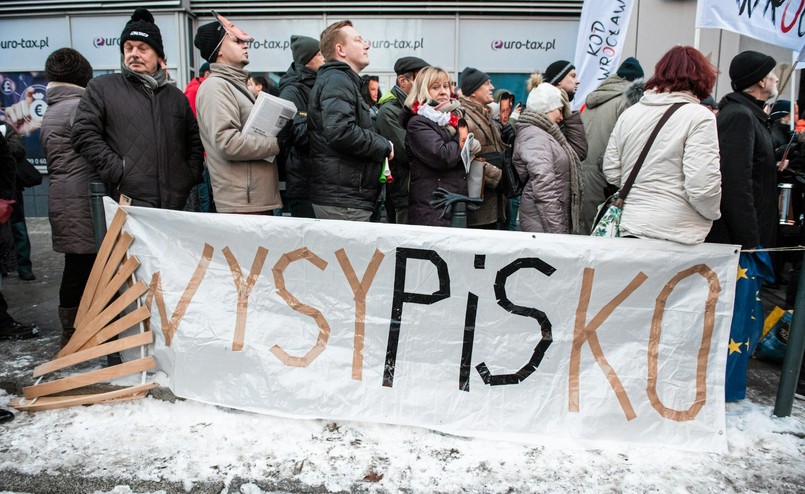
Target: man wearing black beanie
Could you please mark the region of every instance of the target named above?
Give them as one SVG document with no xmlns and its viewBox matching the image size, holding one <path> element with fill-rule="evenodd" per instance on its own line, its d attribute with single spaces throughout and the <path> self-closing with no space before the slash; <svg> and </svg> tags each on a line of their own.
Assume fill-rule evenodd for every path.
<svg viewBox="0 0 805 494">
<path fill-rule="evenodd" d="M 768 115 L 763 111 L 766 102 L 777 97 L 778 76 L 773 72 L 777 62 L 770 56 L 754 51 L 746 51 L 737 55 L 730 64 L 729 73 L 734 92 L 725 96 L 719 104 L 719 113 L 717 117 L 722 183 L 721 219 L 714 222 L 706 241 L 720 243 L 739 244 L 745 248 L 763 247 L 767 248 L 776 246 L 777 210 L 776 165 Z"/>
<path fill-rule="evenodd" d="M 170 209 L 183 209 L 193 186 L 200 181 L 203 165 L 203 153 L 196 120 L 188 102 L 181 90 L 168 83 L 164 51 L 161 34 L 152 14 L 145 8 L 137 8 L 124 28 L 120 38 L 122 73 L 103 75 L 91 80 L 77 108 L 71 139 L 73 147 L 93 166 L 109 188 L 112 197 L 117 201 L 122 194 L 131 198 L 134 205 Z"/>
<path fill-rule="evenodd" d="M 194 39 L 194 44 L 210 64 L 211 74 L 200 88 L 197 97 L 197 112 L 202 141 L 207 154 L 207 164 L 212 184 L 216 210 L 223 213 L 272 215 L 273 210 L 282 207 L 279 189 L 279 175 L 275 158 L 280 152 L 280 136 L 249 134 L 243 132 L 243 128 L 254 107 L 255 97 L 247 88 L 246 84 L 249 74 L 244 70 L 249 61 L 248 44 L 253 38 L 224 17 L 213 11 L 214 21 L 200 26 Z M 291 129 L 289 120 L 286 128 Z"/>
<path fill-rule="evenodd" d="M 307 119 L 307 110 L 311 91 L 316 79 L 319 67 L 324 64 L 325 60 L 320 50 L 320 43 L 318 39 L 299 35 L 292 35 L 290 39 L 293 61 L 285 75 L 280 80 L 280 98 L 294 102 L 299 112 L 294 119 L 293 143 L 284 156 L 286 179 L 286 196 L 293 217 L 316 218 L 310 198 L 310 158 L 308 150 Z"/>
<path fill-rule="evenodd" d="M 570 102 L 574 97 L 579 84 L 576 69 L 572 62 L 565 60 L 558 60 L 549 65 L 542 75 L 542 82 L 546 82 L 560 89 L 563 102 L 563 120 L 560 125 L 560 129 L 581 161 L 586 160 L 588 149 L 588 144 L 580 113 L 571 111 Z"/>
</svg>

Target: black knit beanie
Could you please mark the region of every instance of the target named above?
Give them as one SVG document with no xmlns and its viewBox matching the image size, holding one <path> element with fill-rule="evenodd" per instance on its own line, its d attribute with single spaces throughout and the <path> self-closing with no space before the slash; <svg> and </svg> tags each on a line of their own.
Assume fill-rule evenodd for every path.
<svg viewBox="0 0 805 494">
<path fill-rule="evenodd" d="M 292 35 L 290 39 L 291 43 L 291 49 L 294 62 L 303 65 L 307 64 L 320 50 L 320 41 L 311 37 L 296 35 Z"/>
<path fill-rule="evenodd" d="M 202 58 L 211 63 L 215 62 L 217 58 L 218 50 L 216 49 L 219 45 L 226 32 L 221 23 L 216 21 L 202 25 L 199 27 L 194 38 L 194 46 L 199 49 Z"/>
<path fill-rule="evenodd" d="M 154 16 L 146 9 L 141 7 L 136 9 L 130 20 L 125 26 L 120 38 L 120 49 L 122 54 L 125 42 L 129 40 L 144 42 L 153 48 L 161 59 L 165 59 L 162 37 L 159 29 L 154 22 Z"/>
<path fill-rule="evenodd" d="M 86 87 L 89 81 L 93 76 L 93 71 L 91 66 L 87 59 L 79 52 L 71 48 L 60 48 L 49 55 L 45 64 L 45 71 L 48 81 L 53 82 L 60 82 L 74 84 L 81 87 Z"/>
<path fill-rule="evenodd" d="M 633 81 L 636 79 L 644 77 L 644 71 L 641 65 L 637 59 L 633 57 L 629 57 L 623 61 L 617 70 L 616 75 L 629 81 Z"/>
<path fill-rule="evenodd" d="M 571 62 L 564 60 L 559 60 L 549 65 L 543 75 L 543 81 L 551 84 L 552 85 L 556 85 L 564 79 L 571 70 L 576 67 Z"/>
<path fill-rule="evenodd" d="M 478 89 L 478 88 L 491 78 L 484 72 L 472 67 L 466 67 L 462 72 L 460 78 L 460 88 L 463 96 L 468 97 Z"/>
<path fill-rule="evenodd" d="M 773 70 L 776 65 L 776 60 L 770 56 L 754 51 L 749 50 L 741 53 L 734 57 L 730 63 L 729 72 L 732 87 L 734 91 L 741 91 L 761 81 Z"/>
</svg>

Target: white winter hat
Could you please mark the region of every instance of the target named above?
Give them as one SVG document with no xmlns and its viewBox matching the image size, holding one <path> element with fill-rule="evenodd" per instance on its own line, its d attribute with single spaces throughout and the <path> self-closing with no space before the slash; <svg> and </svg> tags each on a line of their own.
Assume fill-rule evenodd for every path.
<svg viewBox="0 0 805 494">
<path fill-rule="evenodd" d="M 561 94 L 560 89 L 549 83 L 541 83 L 529 93 L 526 104 L 526 108 L 541 113 L 547 113 L 558 108 L 560 108 L 564 105 Z"/>
</svg>

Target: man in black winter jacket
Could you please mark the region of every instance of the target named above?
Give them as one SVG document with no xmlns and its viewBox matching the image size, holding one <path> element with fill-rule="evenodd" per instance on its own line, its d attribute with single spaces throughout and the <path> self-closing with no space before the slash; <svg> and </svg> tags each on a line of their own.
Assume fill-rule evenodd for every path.
<svg viewBox="0 0 805 494">
<path fill-rule="evenodd" d="M 379 179 L 385 158 L 394 159 L 393 147 L 390 141 L 372 131 L 369 110 L 360 93 L 362 81 L 358 73 L 369 64 L 368 55 L 369 46 L 355 29 L 350 21 L 341 21 L 328 26 L 321 34 L 321 52 L 327 61 L 319 70 L 308 107 L 308 128 L 312 168 L 311 199 L 317 218 L 359 221 L 368 221 L 374 208 L 380 189 Z"/>
<path fill-rule="evenodd" d="M 280 98 L 293 102 L 296 106 L 298 112 L 294 119 L 293 145 L 284 157 L 286 180 L 286 196 L 293 217 L 316 218 L 310 198 L 310 167 L 309 144 L 307 129 L 307 110 L 311 92 L 316 79 L 318 69 L 325 61 L 321 53 L 318 40 L 305 36 L 294 35 L 290 38 L 293 61 L 287 72 L 280 80 Z"/>
<path fill-rule="evenodd" d="M 168 83 L 161 34 L 150 11 L 139 7 L 121 33 L 120 46 L 123 54 L 122 73 L 99 76 L 90 81 L 77 108 L 71 139 L 74 149 L 85 158 L 107 184 L 114 199 L 118 200 L 121 194 L 130 197 L 133 205 L 171 209 L 183 209 L 193 186 L 201 181 L 203 166 L 203 150 L 196 121 L 187 99 L 179 89 Z"/>
<path fill-rule="evenodd" d="M 772 247 L 776 244 L 777 211 L 776 165 L 768 115 L 764 111 L 765 102 L 776 97 L 778 77 L 773 72 L 776 62 L 772 57 L 753 51 L 746 51 L 737 55 L 730 64 L 729 73 L 734 92 L 725 96 L 719 104 L 719 113 L 717 117 L 722 183 L 721 218 L 714 223 L 706 241 L 719 243 L 740 244 L 743 248 Z"/>
</svg>

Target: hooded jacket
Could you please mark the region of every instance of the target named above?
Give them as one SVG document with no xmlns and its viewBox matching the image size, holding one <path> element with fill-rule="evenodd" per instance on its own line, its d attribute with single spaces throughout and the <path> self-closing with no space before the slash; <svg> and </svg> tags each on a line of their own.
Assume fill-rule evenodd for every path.
<svg viewBox="0 0 805 494">
<path fill-rule="evenodd" d="M 151 98 L 139 83 L 121 74 L 110 74 L 97 77 L 90 81 L 77 107 L 71 138 L 72 145 L 108 185 L 113 198 L 117 201 L 122 193 L 131 198 L 133 205 L 171 209 L 182 209 L 193 186 L 200 182 L 203 168 L 203 150 L 195 117 L 183 92 L 170 84 L 158 87 Z"/>
<path fill-rule="evenodd" d="M 712 222 L 720 217 L 719 205 L 722 198 L 718 139 L 714 115 L 689 92 L 660 93 L 652 90 L 646 92 L 640 102 L 626 110 L 618 120 L 608 144 L 603 163 L 603 171 L 608 182 L 619 187 L 625 182 L 657 123 L 668 108 L 675 103 L 688 103 L 675 112 L 660 131 L 647 156 L 625 201 L 620 227 L 623 236 L 633 236 L 669 240 L 685 244 L 697 244 L 703 242 L 711 228 Z"/>
<path fill-rule="evenodd" d="M 431 207 L 430 202 L 433 198 L 433 192 L 438 188 L 442 188 L 452 193 L 467 195 L 467 184 L 458 138 L 450 135 L 446 129 L 424 116 L 414 114 L 408 107 L 403 107 L 399 118 L 401 126 L 406 129 L 405 145 L 407 149 L 410 169 L 409 225 L 450 226 L 451 216 L 447 214 L 441 219 L 442 210 Z"/>
<path fill-rule="evenodd" d="M 89 192 L 89 183 L 100 179 L 97 171 L 86 162 L 84 158 L 73 149 L 70 142 L 73 123 L 77 107 L 85 89 L 73 84 L 51 82 L 47 88 L 48 109 L 43 119 L 40 136 L 40 142 L 46 154 L 49 177 L 48 194 L 48 215 L 52 231 L 52 242 L 54 251 L 62 253 L 81 254 L 97 253 L 94 230 L 92 220 Z"/>
<path fill-rule="evenodd" d="M 311 92 L 317 76 L 316 71 L 294 62 L 280 81 L 280 98 L 293 102 L 296 106 L 298 112 L 294 119 L 293 145 L 288 151 L 284 158 L 286 178 L 286 196 L 290 199 L 308 199 L 310 194 L 310 187 L 309 183 L 311 172 L 309 150 L 309 140 L 307 126 L 307 110 Z"/>
<path fill-rule="evenodd" d="M 379 178 L 384 160 L 391 152 L 391 142 L 371 130 L 371 120 L 368 107 L 360 93 L 362 79 L 346 62 L 330 61 L 320 67 L 311 94 L 308 110 L 308 129 L 312 167 L 311 202 L 318 205 L 373 210 L 380 188 Z"/>
<path fill-rule="evenodd" d="M 619 116 L 628 108 L 639 101 L 644 91 L 645 83 L 641 78 L 632 82 L 613 74 L 586 97 L 586 108 L 581 115 L 588 145 L 587 156 L 582 162 L 583 181 L 584 185 L 582 209 L 582 232 L 590 232 L 599 206 L 604 202 L 607 196 L 604 191 L 607 184 L 601 168 L 606 147 Z"/>
<path fill-rule="evenodd" d="M 207 162 L 217 211 L 227 213 L 248 213 L 268 211 L 282 207 L 276 163 L 265 161 L 267 157 L 276 156 L 280 151 L 277 138 L 241 133 L 255 102 L 246 87 L 248 75 L 245 71 L 228 65 L 212 63 L 211 74 L 200 87 L 196 102 L 202 141 L 207 154 Z"/>
<path fill-rule="evenodd" d="M 718 125 L 718 139 L 721 150 L 721 170 L 723 191 L 721 208 L 722 218 L 714 224 L 707 238 L 708 242 L 739 244 L 746 248 L 761 246 L 768 248 L 776 246 L 777 213 L 776 165 L 768 115 L 762 110 L 762 102 L 744 93 L 734 92 L 725 96 L 719 104 Z"/>
<path fill-rule="evenodd" d="M 388 187 L 389 196 L 396 209 L 408 208 L 409 202 L 410 176 L 410 167 L 406 147 L 406 132 L 405 127 L 401 125 L 400 117 L 407 95 L 396 84 L 389 92 L 385 94 L 378 104 L 379 108 L 377 119 L 377 125 L 379 133 L 393 143 L 395 152 L 394 159 L 390 161 L 390 166 L 394 180 Z"/>
</svg>

